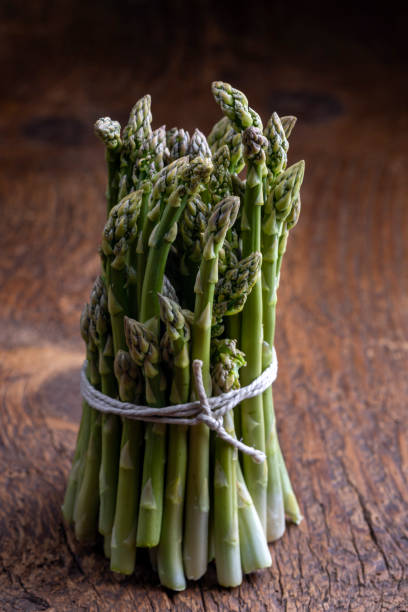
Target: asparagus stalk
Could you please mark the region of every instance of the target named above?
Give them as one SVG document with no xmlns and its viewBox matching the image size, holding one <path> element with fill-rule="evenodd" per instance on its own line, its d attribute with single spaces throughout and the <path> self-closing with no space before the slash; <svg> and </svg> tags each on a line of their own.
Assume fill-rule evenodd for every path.
<svg viewBox="0 0 408 612">
<path fill-rule="evenodd" d="M 167 199 L 178 186 L 182 169 L 187 166 L 188 161 L 186 157 L 176 160 L 157 173 L 152 179 L 152 183 L 145 183 L 144 189 L 147 194 L 147 207 L 145 207 L 146 201 L 146 195 L 144 195 L 141 214 L 141 231 L 139 234 L 137 246 L 137 256 L 136 268 L 137 274 L 138 298 L 140 306 L 142 299 L 142 293 L 148 254 L 150 236 L 160 219 L 161 212 Z"/>
<path fill-rule="evenodd" d="M 122 431 L 115 516 L 112 532 L 110 568 L 114 571 L 130 575 L 134 572 L 136 553 L 136 535 L 141 467 L 140 459 L 143 437 L 143 424 L 139 421 L 122 417 Z M 119 384 L 119 396 L 122 401 L 137 403 L 141 401 L 142 393 L 142 382 L 140 370 L 127 351 L 119 350 L 115 358 L 115 374 Z"/>
<path fill-rule="evenodd" d="M 237 450 L 216 436 L 215 441 L 214 494 L 213 500 L 214 506 L 214 529 L 215 559 L 218 583 L 224 586 L 238 586 L 242 581 L 242 574 L 239 535 L 237 491 Z M 211 357 L 212 365 L 211 374 L 214 394 L 218 395 L 239 387 L 239 368 L 245 365 L 244 354 L 236 348 L 236 340 L 213 340 Z M 233 412 L 229 410 L 224 417 L 224 428 L 230 435 L 235 436 Z"/>
<path fill-rule="evenodd" d="M 186 586 L 182 556 L 183 512 L 187 461 L 187 428 L 183 425 L 174 425 L 169 428 L 169 444 L 162 530 L 158 551 L 157 561 L 160 580 L 163 585 L 175 590 L 183 590 Z M 171 403 L 184 403 L 188 401 L 190 386 L 190 369 L 189 350 L 190 328 L 183 311 L 178 304 L 162 295 L 159 295 L 161 319 L 166 327 L 166 332 L 161 343 L 167 347 L 165 351 L 172 375 L 172 384 L 169 398 Z"/>
<path fill-rule="evenodd" d="M 208 159 L 196 158 L 189 164 L 179 166 L 180 172 L 175 174 L 175 181 L 169 186 L 170 192 L 167 198 L 167 202 L 160 219 L 149 238 L 149 249 L 143 286 L 141 308 L 141 320 L 145 321 L 159 314 L 159 304 L 157 295 L 162 289 L 165 267 L 170 247 L 177 235 L 177 223 L 188 201 L 198 190 L 204 184 L 208 182 L 212 169 L 212 162 Z"/>
<path fill-rule="evenodd" d="M 266 144 L 265 139 L 258 128 L 248 127 L 243 134 L 244 152 L 248 167 L 241 226 L 242 236 L 242 247 L 244 258 L 254 251 L 260 251 L 261 245 L 261 207 L 263 203 L 263 179 L 265 171 L 265 158 L 264 149 Z M 247 385 L 262 373 L 262 344 L 263 340 L 262 319 L 262 283 L 259 277 L 246 302 L 241 317 L 241 347 L 247 357 L 247 366 L 241 370 L 241 379 L 243 386 Z M 243 401 L 241 408 L 241 419 L 242 433 L 245 443 L 264 451 L 265 447 L 264 419 L 263 414 L 262 395 Z M 256 464 L 250 456 L 244 454 L 243 461 L 243 466 L 246 482 L 263 526 L 266 532 L 267 482 L 267 463 Z"/>
<path fill-rule="evenodd" d="M 243 475 L 241 467 L 239 462 L 237 462 L 237 483 L 238 505 L 239 533 L 241 558 L 242 568 L 244 573 L 248 573 L 271 566 L 272 562 L 265 535 L 264 529 L 250 494 Z"/>
<path fill-rule="evenodd" d="M 256 251 L 260 251 L 261 243 L 261 207 L 263 203 L 263 182 L 266 174 L 265 153 L 267 142 L 261 131 L 262 123 L 258 114 L 249 107 L 247 99 L 243 93 L 226 83 L 214 82 L 212 88 L 214 98 L 233 125 L 235 129 L 242 132 L 243 155 L 247 165 L 247 174 L 241 223 L 242 251 L 244 258 Z M 247 366 L 242 369 L 241 379 L 243 385 L 247 385 L 262 373 L 262 289 L 261 282 L 259 278 L 247 300 L 241 316 L 241 330 L 240 345 L 247 358 Z M 241 410 L 241 422 L 243 438 L 246 444 L 252 445 L 261 450 L 265 450 L 263 407 L 261 395 L 242 402 Z M 248 455 L 243 456 L 244 473 L 252 498 L 266 532 L 266 513 L 267 469 L 266 462 L 257 465 Z"/>
<path fill-rule="evenodd" d="M 145 434 L 145 446 L 141 493 L 136 539 L 137 545 L 151 548 L 159 544 L 162 521 L 165 451 L 165 426 L 159 423 L 146 425 Z M 146 388 L 145 393 L 146 400 L 149 406 L 158 407 L 165 405 L 165 379 L 161 369 L 159 345 L 156 334 L 142 324 L 125 316 L 125 331 L 127 344 L 131 356 L 138 366 L 143 368 Z"/>
<path fill-rule="evenodd" d="M 119 182 L 120 156 L 122 148 L 122 141 L 120 133 L 121 129 L 120 123 L 111 119 L 110 117 L 105 117 L 100 119 L 96 122 L 94 127 L 96 135 L 100 138 L 105 145 L 106 151 L 106 158 L 108 173 L 108 183 L 106 195 L 107 201 L 107 212 L 108 216 L 112 207 L 116 204 L 118 200 Z"/>
<path fill-rule="evenodd" d="M 135 270 L 135 280 L 137 281 L 130 286 L 130 303 L 131 307 L 130 316 L 136 317 L 137 313 L 136 304 L 136 300 L 140 305 L 145 262 L 138 254 L 139 249 L 143 253 L 143 247 L 147 245 L 148 235 L 145 240 L 146 244 L 143 245 L 143 230 L 149 210 L 149 204 L 152 187 L 152 181 L 154 176 L 163 169 L 169 157 L 169 151 L 167 147 L 165 125 L 153 131 L 151 135 L 143 142 L 138 152 L 138 156 L 135 163 L 133 171 L 133 182 L 135 189 L 143 189 L 141 207 L 139 219 L 139 235 L 138 240 L 140 244 L 137 250 L 132 250 L 132 255 L 130 264 Z"/>
<path fill-rule="evenodd" d="M 278 445 L 278 456 L 284 501 L 285 511 L 289 519 L 296 524 L 300 524 L 302 517 L 298 503 L 292 487 L 290 479 L 280 447 Z M 284 253 L 286 249 L 287 239 L 289 230 L 296 225 L 299 217 L 301 205 L 299 194 L 292 204 L 291 211 L 288 216 L 281 236 L 279 242 L 276 286 L 279 287 L 279 282 L 282 259 Z"/>
<path fill-rule="evenodd" d="M 120 201 L 111 211 L 103 232 L 102 251 L 106 258 L 105 271 L 108 288 L 108 307 L 112 329 L 114 354 L 127 348 L 124 332 L 124 316 L 129 310 L 129 296 L 127 287 L 128 277 L 127 263 L 129 252 L 134 244 L 137 236 L 137 224 L 141 203 L 140 192 L 134 192 Z M 119 416 L 112 414 L 104 414 L 102 418 L 102 459 L 100 477 L 100 494 L 101 502 L 99 518 L 99 531 L 105 536 L 106 552 L 109 553 L 109 544 L 111 537 L 116 505 L 116 497 L 120 452 L 121 422 Z M 108 389 L 107 393 L 115 396 L 115 391 Z"/>
<path fill-rule="evenodd" d="M 266 345 L 266 350 L 264 354 L 264 368 L 269 365 L 271 358 L 271 350 L 274 344 L 277 292 L 280 263 L 279 256 L 279 245 L 283 231 L 287 237 L 286 221 L 292 210 L 292 227 L 295 222 L 295 215 L 298 208 L 295 204 L 297 200 L 304 172 L 304 162 L 299 162 L 276 177 L 275 182 L 270 193 L 265 207 L 262 232 L 263 266 L 262 264 L 264 309 L 264 337 Z M 266 426 L 266 447 L 268 467 L 268 540 L 275 540 L 283 534 L 285 527 L 284 517 L 285 499 L 290 500 L 291 508 L 295 510 L 295 516 L 301 516 L 292 500 L 296 500 L 290 486 L 290 481 L 286 470 L 282 473 L 282 466 L 283 460 L 279 446 L 273 404 L 272 387 L 264 391 L 264 414 Z M 282 488 L 284 479 L 286 494 Z"/>
<path fill-rule="evenodd" d="M 83 470 L 90 433 L 91 409 L 87 402 L 82 401 L 82 416 L 77 438 L 75 451 L 72 465 L 68 480 L 66 491 L 62 508 L 64 518 L 67 523 L 71 523 L 73 519 L 76 496 L 78 491 Z M 86 345 L 87 363 L 87 377 L 90 382 L 93 379 L 92 372 L 98 372 L 94 362 L 96 359 L 94 342 L 89 332 L 90 322 L 89 305 L 86 304 L 81 314 L 80 327 L 81 335 Z M 96 385 L 100 381 L 97 376 Z"/>
<path fill-rule="evenodd" d="M 206 393 L 211 396 L 210 353 L 212 310 L 215 286 L 218 279 L 218 256 L 227 232 L 236 220 L 239 204 L 239 198 L 230 196 L 218 203 L 210 216 L 204 237 L 204 250 L 195 288 L 196 297 L 192 335 L 192 359 L 200 359 L 203 363 L 203 379 Z M 197 579 L 205 573 L 207 565 L 208 545 L 209 485 L 209 428 L 202 423 L 191 427 L 189 434 L 189 446 L 191 451 L 189 460 L 187 480 L 187 498 L 183 554 L 186 574 L 188 578 Z"/>
<path fill-rule="evenodd" d="M 132 170 L 140 148 L 145 139 L 149 138 L 152 132 L 151 127 L 152 116 L 151 113 L 151 99 L 150 95 L 146 95 L 138 100 L 132 109 L 127 124 L 123 130 L 122 139 L 123 144 L 120 161 L 120 167 L 119 190 L 118 198 L 121 199 L 127 195 L 132 187 Z"/>
<path fill-rule="evenodd" d="M 113 369 L 113 351 L 110 319 L 107 304 L 107 293 L 102 277 L 98 277 L 95 282 L 91 293 L 90 306 L 91 319 L 90 332 L 99 351 L 99 371 L 101 379 L 101 391 L 107 395 L 115 398 L 117 391 L 117 387 Z M 110 547 L 110 519 L 113 515 L 115 500 L 110 487 L 110 483 L 116 483 L 117 476 L 116 472 L 117 466 L 115 462 L 119 444 L 119 423 L 117 418 L 111 418 L 112 415 L 102 415 L 102 451 L 100 471 L 100 480 L 99 489 L 100 493 L 99 530 L 105 537 L 105 553 L 109 557 Z"/>
<path fill-rule="evenodd" d="M 272 386 L 263 393 L 263 404 L 265 427 L 265 441 L 268 469 L 267 508 L 267 541 L 274 541 L 280 538 L 285 530 L 285 514 L 282 487 L 278 457 L 278 447 L 279 447 L 273 401 L 273 392 Z M 274 277 L 276 270 L 276 258 L 273 253 L 273 245 L 277 246 L 279 239 L 279 234 L 275 234 L 279 226 L 274 227 L 273 217 L 269 219 L 271 236 L 269 240 L 264 231 L 267 225 L 263 224 L 262 239 L 262 247 L 266 251 L 268 260 L 263 263 L 263 306 L 264 336 L 263 369 L 267 368 L 271 364 L 276 312 L 276 308 L 272 304 L 272 296 L 274 289 Z M 266 156 L 266 163 L 268 170 L 268 176 L 264 182 L 264 190 L 266 199 L 278 178 L 286 167 L 288 144 L 284 129 L 278 115 L 274 112 L 265 127 L 264 134 L 268 141 Z M 265 213 L 265 218 L 269 207 L 267 202 Z M 270 251 L 272 247 L 272 258 Z"/>
<path fill-rule="evenodd" d="M 182 300 L 188 308 L 193 308 L 194 300 L 194 293 L 193 288 L 199 265 L 203 248 L 203 238 L 205 230 L 211 211 L 211 205 L 205 202 L 197 192 L 194 196 L 189 199 L 180 219 L 177 245 L 180 262 L 180 271 L 182 276 L 181 291 Z"/>
<path fill-rule="evenodd" d="M 210 161 L 197 158 L 187 165 L 181 164 L 174 166 L 179 173 L 175 172 L 173 182 L 166 186 L 170 191 L 167 200 L 167 204 L 159 221 L 149 238 L 149 249 L 143 286 L 140 317 L 142 321 L 152 320 L 152 331 L 157 339 L 158 333 L 158 323 L 156 319 L 160 311 L 159 303 L 157 295 L 162 288 L 166 263 L 170 247 L 177 234 L 177 222 L 189 198 L 198 189 L 201 184 L 208 182 L 212 166 Z M 149 424 L 146 429 L 146 438 L 142 496 L 138 527 L 137 538 L 138 545 L 152 547 L 157 545 L 160 537 L 164 476 L 164 462 L 160 461 L 154 462 L 152 458 L 155 452 L 164 457 L 165 447 L 165 426 L 161 424 Z M 149 405 L 159 406 L 163 404 L 164 398 L 160 388 L 160 377 L 154 377 L 150 384 L 151 391 L 150 395 L 155 403 L 151 404 L 147 394 L 146 399 Z M 144 494 L 146 486 L 150 487 L 153 480 L 151 469 L 155 469 L 155 485 L 154 492 L 156 500 L 154 504 L 151 502 L 149 488 L 146 491 L 147 500 L 144 504 Z M 165 185 L 169 174 L 163 176 Z"/>
<path fill-rule="evenodd" d="M 80 542 L 92 542 L 96 539 L 99 504 L 99 472 L 101 456 L 101 415 L 96 410 L 90 409 L 89 437 L 83 464 L 79 467 L 79 475 L 73 515 L 75 526 L 75 535 Z M 84 338 L 88 328 L 88 358 L 91 365 L 90 370 L 90 382 L 97 389 L 100 385 L 100 377 L 98 367 L 98 350 L 89 331 L 91 322 L 89 305 L 87 305 L 82 313 L 81 322 L 81 328 Z"/>
</svg>

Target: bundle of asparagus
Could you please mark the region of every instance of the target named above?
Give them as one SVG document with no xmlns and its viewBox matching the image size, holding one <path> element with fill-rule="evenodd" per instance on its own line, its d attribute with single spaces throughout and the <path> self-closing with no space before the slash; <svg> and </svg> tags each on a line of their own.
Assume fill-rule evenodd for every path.
<svg viewBox="0 0 408 612">
<path fill-rule="evenodd" d="M 94 129 L 105 145 L 108 171 L 107 216 L 100 250 L 102 267 L 81 317 L 81 332 L 86 345 L 88 379 L 93 386 L 114 399 L 159 408 L 197 398 L 191 363 L 197 359 L 202 361 L 202 375 L 206 394 L 215 396 L 249 384 L 272 362 L 278 284 L 289 232 L 299 218 L 304 161 L 287 168 L 288 140 L 297 118 L 272 115 L 264 129 L 259 115 L 250 107 L 244 94 L 225 83 L 213 82 L 212 92 L 224 115 L 207 138 L 197 129 L 192 136 L 184 129 L 151 128 L 150 95 L 136 102 L 125 128 L 108 117 L 97 121 Z M 224 416 L 224 430 L 267 454 L 260 465 L 214 434 L 204 423 L 189 426 L 140 421 L 98 412 L 84 401 L 82 418 L 63 506 L 64 519 L 74 525 L 76 537 L 82 542 L 93 542 L 99 533 L 104 537 L 104 549 L 113 571 L 129 575 L 134 571 L 137 547 L 148 547 L 162 584 L 177 591 L 186 588 L 186 578 L 196 580 L 204 574 L 210 561 L 215 560 L 218 582 L 226 587 L 239 585 L 244 574 L 272 565 L 267 543 L 283 536 L 286 517 L 296 523 L 302 519 L 278 442 L 271 386 L 262 394 L 247 400 Z"/>
</svg>

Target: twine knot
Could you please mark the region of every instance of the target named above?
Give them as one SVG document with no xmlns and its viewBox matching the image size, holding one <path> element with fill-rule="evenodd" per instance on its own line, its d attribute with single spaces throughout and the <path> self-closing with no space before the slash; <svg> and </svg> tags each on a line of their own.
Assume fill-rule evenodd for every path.
<svg viewBox="0 0 408 612">
<path fill-rule="evenodd" d="M 277 376 L 277 359 L 274 347 L 272 353 L 272 363 L 266 368 L 262 374 L 248 385 L 210 398 L 206 394 L 202 374 L 203 361 L 193 360 L 193 373 L 196 391 L 198 399 L 189 403 L 172 405 L 160 408 L 153 408 L 120 401 L 110 397 L 95 389 L 88 380 L 86 375 L 87 361 L 84 362 L 81 372 L 80 386 L 83 399 L 93 408 L 101 412 L 115 414 L 127 418 L 150 422 L 159 422 L 167 424 L 188 425 L 205 424 L 223 440 L 240 451 L 252 457 L 255 462 L 262 463 L 266 458 L 265 453 L 258 449 L 249 446 L 228 433 L 224 427 L 224 415 L 244 400 L 254 397 L 262 393 L 273 383 Z"/>
</svg>

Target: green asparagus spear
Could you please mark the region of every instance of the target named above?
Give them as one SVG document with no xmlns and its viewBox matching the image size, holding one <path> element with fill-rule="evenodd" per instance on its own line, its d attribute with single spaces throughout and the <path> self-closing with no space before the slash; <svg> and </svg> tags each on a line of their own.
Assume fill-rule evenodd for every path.
<svg viewBox="0 0 408 612">
<path fill-rule="evenodd" d="M 280 447 L 278 445 L 278 453 L 281 478 L 285 510 L 286 514 L 290 520 L 296 524 L 301 523 L 302 517 L 298 503 L 292 487 L 290 479 Z M 291 211 L 288 216 L 281 236 L 279 241 L 278 254 L 277 275 L 276 286 L 278 289 L 282 258 L 286 249 L 287 239 L 289 230 L 296 225 L 299 217 L 301 204 L 299 194 L 292 205 Z"/>
<path fill-rule="evenodd" d="M 85 461 L 90 432 L 91 408 L 85 400 L 82 403 L 82 416 L 77 438 L 75 452 L 62 507 L 63 516 L 67 523 L 71 523 L 73 519 L 74 513 L 75 501 L 81 480 L 81 475 Z M 97 385 L 99 382 L 99 376 L 95 377 L 98 372 L 96 364 L 97 358 L 96 348 L 89 331 L 90 323 L 89 305 L 86 304 L 81 314 L 80 327 L 81 335 L 86 345 L 87 362 L 87 377 L 90 382 L 92 378 Z"/>
<path fill-rule="evenodd" d="M 247 98 L 242 92 L 232 87 L 230 84 L 219 81 L 212 82 L 212 92 L 216 102 L 219 104 L 225 116 L 229 118 L 236 130 L 241 132 L 250 127 L 262 129 L 262 122 L 258 114 L 254 110 L 249 107 Z"/>
<path fill-rule="evenodd" d="M 108 183 L 106 195 L 107 201 L 107 215 L 118 200 L 120 157 L 122 146 L 122 142 L 120 133 L 121 129 L 120 123 L 108 117 L 105 117 L 98 120 L 95 124 L 94 128 L 97 135 L 104 143 L 106 148 L 106 158 L 108 173 Z"/>
<path fill-rule="evenodd" d="M 119 189 L 118 198 L 123 199 L 130 191 L 132 187 L 132 171 L 139 150 L 145 140 L 150 137 L 152 131 L 151 126 L 152 117 L 151 112 L 151 95 L 147 95 L 138 100 L 132 109 L 127 124 L 123 130 L 122 139 L 123 144 L 120 161 L 120 168 Z"/>
<path fill-rule="evenodd" d="M 101 248 L 105 258 L 105 277 L 107 281 L 108 293 L 108 307 L 112 324 L 113 341 L 115 353 L 121 349 L 126 351 L 126 345 L 123 324 L 123 318 L 129 309 L 128 288 L 128 269 L 127 264 L 129 252 L 134 247 L 137 236 L 138 221 L 141 205 L 140 191 L 136 191 L 124 198 L 111 210 L 110 215 L 104 229 Z"/>
<path fill-rule="evenodd" d="M 145 276 L 150 237 L 160 218 L 161 213 L 164 208 L 168 198 L 177 187 L 179 183 L 182 170 L 188 165 L 188 158 L 184 157 L 174 161 L 166 166 L 153 177 L 151 183 L 146 182 L 144 188 L 147 194 L 148 198 L 144 197 L 141 214 L 141 221 L 143 225 L 139 234 L 136 252 L 137 252 L 137 262 L 136 266 L 139 303 L 141 305 L 143 284 Z"/>
<path fill-rule="evenodd" d="M 261 250 L 261 208 L 263 204 L 263 179 L 266 171 L 265 164 L 265 154 L 266 140 L 259 129 L 251 127 L 246 129 L 243 135 L 244 149 L 244 154 L 247 164 L 247 177 L 243 211 L 241 220 L 242 248 L 244 257 Z M 263 338 L 262 321 L 262 281 L 259 277 L 246 302 L 241 317 L 241 330 L 240 345 L 247 358 L 247 366 L 241 370 L 241 381 L 243 386 L 247 385 L 262 373 L 262 342 Z M 241 423 L 244 442 L 260 450 L 265 451 L 264 426 L 262 396 L 258 396 L 244 401 L 241 406 Z M 263 526 L 266 532 L 266 515 L 267 467 L 266 462 L 259 464 L 254 462 L 247 454 L 243 456 L 243 467 L 246 482 Z"/>
<path fill-rule="evenodd" d="M 184 496 L 187 464 L 187 428 L 183 425 L 172 425 L 169 429 L 169 444 L 162 531 L 158 551 L 157 563 L 161 584 L 175 590 L 183 590 L 186 586 L 183 566 L 182 549 Z M 178 304 L 162 295 L 159 295 L 161 319 L 166 327 L 165 341 L 167 361 L 170 367 L 172 378 L 170 397 L 170 402 L 174 404 L 188 402 L 190 387 L 190 369 L 189 350 L 190 328 L 183 311 Z"/>
<path fill-rule="evenodd" d="M 275 176 L 281 173 L 286 168 L 287 162 L 287 153 L 289 145 L 286 137 L 285 132 L 278 115 L 274 112 L 267 123 L 264 130 L 264 135 L 268 141 L 266 153 L 266 164 L 269 171 Z"/>
<path fill-rule="evenodd" d="M 135 566 L 136 550 L 136 536 L 141 468 L 141 453 L 143 438 L 143 424 L 139 421 L 123 417 L 117 493 L 115 516 L 112 530 L 111 553 L 111 561 L 110 566 L 112 570 L 124 574 L 132 574 Z M 140 370 L 127 351 L 119 350 L 115 358 L 115 374 L 119 384 L 119 396 L 122 401 L 138 403 L 141 401 L 143 388 Z"/>
<path fill-rule="evenodd" d="M 150 548 L 158 545 L 160 537 L 162 521 L 165 453 L 165 438 L 166 430 L 165 425 L 158 423 L 146 425 L 145 432 L 145 446 L 141 492 L 137 531 L 137 545 Z M 142 324 L 125 316 L 125 327 L 126 341 L 131 357 L 143 370 L 145 381 L 145 395 L 148 406 L 159 407 L 165 405 L 165 391 L 166 385 L 160 361 L 160 352 L 156 334 Z"/>
<path fill-rule="evenodd" d="M 101 457 L 101 416 L 99 412 L 89 408 L 90 413 L 89 436 L 84 461 L 80 464 L 77 491 L 73 513 L 73 517 L 75 525 L 75 535 L 80 542 L 93 542 L 97 534 L 99 502 L 99 473 Z M 100 388 L 100 377 L 98 367 L 98 350 L 89 331 L 91 322 L 89 305 L 86 305 L 81 318 L 81 329 L 84 339 L 88 334 L 87 354 L 90 365 L 90 382 L 96 388 Z"/>
<path fill-rule="evenodd" d="M 282 173 L 276 178 L 265 207 L 262 228 L 262 242 L 263 262 L 262 267 L 264 311 L 263 315 L 264 325 L 264 338 L 266 345 L 266 352 L 264 352 L 264 368 L 269 365 L 271 358 L 271 349 L 274 343 L 277 293 L 277 288 L 279 273 L 279 243 L 288 217 L 293 209 L 292 220 L 298 209 L 296 203 L 304 172 L 304 162 L 299 162 Z M 275 540 L 283 534 L 285 526 L 284 521 L 284 507 L 289 503 L 294 516 L 300 516 L 297 505 L 286 470 L 282 473 L 282 459 L 277 436 L 273 402 L 272 387 L 264 391 L 264 415 L 266 427 L 266 448 L 268 468 L 268 525 L 267 530 L 268 540 Z M 287 500 L 285 504 L 285 495 Z"/>
<path fill-rule="evenodd" d="M 105 273 L 108 289 L 108 310 L 110 315 L 112 330 L 114 354 L 127 348 L 124 333 L 124 315 L 129 312 L 129 303 L 128 280 L 129 276 L 127 263 L 130 249 L 134 248 L 137 235 L 137 223 L 141 205 L 140 191 L 128 195 L 112 209 L 104 229 L 102 243 L 102 251 L 106 259 L 105 268 Z M 104 414 L 102 421 L 102 460 L 100 478 L 100 487 L 101 503 L 99 521 L 99 530 L 105 537 L 105 543 L 110 543 L 116 503 L 117 480 L 120 452 L 121 423 L 119 416 L 112 414 Z"/>
<path fill-rule="evenodd" d="M 242 581 L 242 573 L 240 551 L 238 515 L 237 486 L 237 450 L 217 436 L 215 442 L 214 491 L 214 527 L 215 559 L 218 583 L 225 587 L 238 586 Z M 239 369 L 246 363 L 243 353 L 236 348 L 236 340 L 213 340 L 211 350 L 211 374 L 213 386 L 213 394 L 218 395 L 239 388 Z M 224 417 L 224 428 L 231 436 L 235 436 L 233 412 L 229 410 Z"/>
<path fill-rule="evenodd" d="M 177 235 L 177 223 L 189 199 L 197 192 L 200 187 L 208 182 L 213 166 L 209 159 L 196 158 L 187 165 L 180 166 L 180 172 L 175 174 L 175 180 L 167 198 L 167 202 L 160 219 L 149 238 L 149 248 L 146 266 L 145 277 L 143 284 L 140 320 L 145 321 L 159 314 L 159 304 L 157 295 L 162 289 L 165 267 L 170 247 Z"/>
<path fill-rule="evenodd" d="M 174 167 L 181 172 L 174 172 L 173 184 L 166 182 L 170 174 L 163 174 L 163 184 L 170 192 L 162 216 L 151 234 L 149 240 L 149 249 L 142 292 L 141 315 L 141 321 L 152 320 L 152 330 L 156 339 L 158 335 L 158 323 L 156 319 L 160 311 L 159 303 L 157 295 L 162 288 L 166 263 L 170 247 L 177 234 L 177 222 L 188 200 L 202 184 L 208 182 L 212 167 L 211 161 L 197 158 L 187 165 L 181 164 Z M 143 474 L 143 487 L 152 481 L 153 476 L 149 473 L 154 467 L 156 471 L 156 490 L 154 494 L 158 495 L 158 489 L 161 485 L 160 497 L 157 497 L 157 503 L 154 508 L 149 500 L 147 504 L 143 505 L 143 496 L 145 488 L 143 488 L 137 538 L 138 544 L 151 547 L 156 546 L 159 540 L 161 525 L 164 471 L 164 466 L 162 462 L 153 463 L 149 458 L 156 452 L 164 457 L 165 443 L 165 426 L 160 424 L 147 425 L 146 432 L 145 459 Z M 158 406 L 163 405 L 164 398 L 159 388 L 160 378 L 156 378 L 150 383 L 154 404 L 150 404 L 149 395 L 145 398 L 150 405 Z M 159 478 L 159 469 L 163 470 Z M 160 451 L 157 445 L 161 445 Z"/>
<path fill-rule="evenodd" d="M 267 541 L 274 541 L 280 538 L 285 530 L 285 514 L 282 487 L 278 457 L 278 450 L 279 446 L 273 402 L 273 391 L 271 386 L 263 393 L 263 404 L 265 427 L 265 441 L 268 469 L 267 510 Z M 268 141 L 266 156 L 266 162 L 268 173 L 264 181 L 264 196 L 267 201 L 278 176 L 286 169 L 288 144 L 283 126 L 278 115 L 273 113 L 264 130 L 264 134 Z M 269 339 L 265 338 L 263 356 L 263 368 L 270 366 L 272 355 L 272 346 L 270 342 L 273 337 L 271 326 L 275 326 L 275 310 L 270 303 L 268 291 L 273 291 L 273 280 L 274 268 L 272 264 L 266 262 L 263 268 L 263 304 L 264 332 Z M 262 233 L 262 247 L 268 249 L 268 240 L 264 241 L 264 237 Z M 279 235 L 275 235 L 276 245 L 279 239 Z"/>
<path fill-rule="evenodd" d="M 203 379 L 206 393 L 211 396 L 210 357 L 212 310 L 215 288 L 218 278 L 218 256 L 227 232 L 236 220 L 239 204 L 239 198 L 230 196 L 218 203 L 215 207 L 208 222 L 204 237 L 204 248 L 195 288 L 196 297 L 192 335 L 192 359 L 200 359 L 203 363 Z M 187 482 L 187 498 L 183 555 L 187 578 L 197 579 L 205 573 L 207 565 L 208 545 L 209 485 L 209 428 L 202 423 L 191 427 L 189 434 L 189 446 L 191 450 L 189 460 Z"/>
<path fill-rule="evenodd" d="M 102 419 L 102 452 L 99 479 L 100 504 L 99 515 L 99 530 L 105 537 L 105 551 L 109 557 L 111 524 L 115 508 L 115 494 L 117 475 L 117 464 L 116 459 L 119 449 L 120 433 L 119 429 L 120 425 L 118 418 L 111 415 L 103 414 Z M 101 389 L 104 394 L 115 397 L 117 393 L 117 387 L 113 369 L 113 349 L 110 318 L 107 303 L 107 293 L 102 277 L 98 277 L 95 282 L 91 293 L 90 306 L 91 321 L 90 332 L 99 351 L 99 371 L 101 379 Z"/>
<path fill-rule="evenodd" d="M 143 230 L 149 210 L 149 204 L 152 188 L 152 180 L 165 166 L 169 157 L 169 151 L 167 147 L 165 125 L 153 131 L 151 135 L 142 144 L 138 152 L 138 157 L 135 163 L 133 173 L 133 181 L 135 188 L 139 188 L 143 190 L 141 207 L 139 219 L 139 234 L 138 241 L 140 245 L 137 250 L 132 250 L 132 265 L 135 271 L 135 283 L 130 288 L 130 303 L 135 305 L 136 301 L 140 304 L 145 264 L 144 259 L 139 256 L 138 251 L 143 251 Z M 130 313 L 132 317 L 138 316 L 138 312 L 136 308 L 131 308 Z M 148 236 L 146 234 L 145 241 L 147 245 Z"/>
</svg>

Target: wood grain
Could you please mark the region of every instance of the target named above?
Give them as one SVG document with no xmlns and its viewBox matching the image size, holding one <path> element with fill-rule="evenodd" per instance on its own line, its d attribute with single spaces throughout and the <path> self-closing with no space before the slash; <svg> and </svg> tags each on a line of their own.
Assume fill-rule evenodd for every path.
<svg viewBox="0 0 408 612">
<path fill-rule="evenodd" d="M 291 20 L 289 28 L 272 28 L 273 23 L 287 23 L 286 9 L 280 3 L 233 11 L 229 2 L 215 10 L 215 3 L 198 2 L 194 12 L 181 3 L 98 3 L 98 11 L 72 0 L 55 3 L 44 0 L 34 3 L 4 2 L 1 9 L 0 61 L 3 73 L 0 107 L 0 206 L 1 210 L 0 315 L 0 610 L 173 610 L 183 611 L 334 610 L 408 610 L 407 560 L 408 556 L 408 461 L 406 403 L 408 395 L 408 233 L 407 88 L 398 31 L 402 33 L 401 16 L 391 15 L 387 21 L 355 15 L 352 29 L 346 14 L 319 21 L 316 8 Z M 80 414 L 79 369 L 84 353 L 78 330 L 79 314 L 98 269 L 97 247 L 103 222 L 105 176 L 102 149 L 92 136 L 92 123 L 99 115 L 108 113 L 122 120 L 137 97 L 148 91 L 153 95 L 154 122 L 208 130 L 217 117 L 208 83 L 217 77 L 242 87 L 265 119 L 270 111 L 299 114 L 289 160 L 307 159 L 301 221 L 290 239 L 279 294 L 277 340 L 279 375 L 275 390 L 280 439 L 305 518 L 300 527 L 289 526 L 285 536 L 272 547 L 272 570 L 247 577 L 239 589 L 219 589 L 213 566 L 202 580 L 180 595 L 165 591 L 140 557 L 135 576 L 118 581 L 109 570 L 101 550 L 80 547 L 63 525 L 60 510 Z"/>
</svg>

